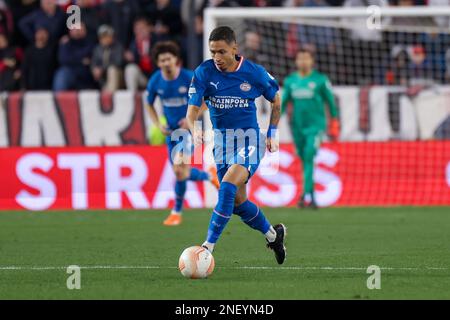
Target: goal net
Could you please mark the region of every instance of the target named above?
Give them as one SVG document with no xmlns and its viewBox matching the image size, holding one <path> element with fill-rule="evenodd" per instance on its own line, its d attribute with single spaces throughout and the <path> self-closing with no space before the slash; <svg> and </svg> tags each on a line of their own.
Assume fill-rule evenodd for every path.
<svg viewBox="0 0 450 320">
<path fill-rule="evenodd" d="M 329 77 L 339 109 L 341 132 L 339 143 L 325 142 L 316 157 L 316 170 L 314 175 L 321 205 L 336 204 L 356 205 L 391 204 L 450 204 L 450 7 L 373 7 L 343 8 L 210 8 L 205 11 L 204 22 L 204 58 L 209 58 L 208 37 L 213 28 L 226 24 L 235 30 L 240 53 L 245 57 L 264 66 L 282 85 L 285 77 L 295 70 L 295 56 L 300 46 L 307 46 L 315 52 L 316 69 Z M 295 155 L 287 113 L 280 122 L 280 141 Z M 296 170 L 295 177 L 296 192 L 300 195 L 302 186 L 301 162 L 297 159 L 288 170 Z M 261 126 L 266 128 L 269 119 L 268 104 L 261 100 L 258 115 Z M 324 171 L 329 170 L 334 177 L 328 175 Z"/>
<path fill-rule="evenodd" d="M 445 66 L 450 57 L 450 7 L 409 8 L 407 9 L 371 6 L 373 7 L 334 8 L 232 9 L 207 9 L 205 15 L 205 58 L 209 56 L 207 45 L 207 35 L 215 26 L 224 25 L 232 26 L 236 33 L 241 53 L 263 65 L 280 80 L 295 69 L 293 61 L 299 46 L 308 46 L 314 49 L 316 54 L 316 65 L 319 70 L 327 74 L 335 85 L 363 85 L 384 84 L 388 85 L 423 84 L 443 84 L 450 79 L 450 69 Z"/>
</svg>

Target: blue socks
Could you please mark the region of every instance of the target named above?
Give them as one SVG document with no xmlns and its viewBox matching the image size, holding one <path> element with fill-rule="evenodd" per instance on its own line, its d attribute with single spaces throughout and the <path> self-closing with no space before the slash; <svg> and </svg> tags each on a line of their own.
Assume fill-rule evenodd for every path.
<svg viewBox="0 0 450 320">
<path fill-rule="evenodd" d="M 175 196 L 176 194 L 175 202 L 174 211 L 178 213 L 181 213 L 183 205 L 184 198 L 186 191 L 187 180 L 196 181 L 202 181 L 209 180 L 209 176 L 207 172 L 192 167 L 191 169 L 189 178 L 185 180 L 177 180 L 175 184 Z"/>
<path fill-rule="evenodd" d="M 233 213 L 241 217 L 242 221 L 252 228 L 261 231 L 264 235 L 268 232 L 271 226 L 269 222 L 261 210 L 255 204 L 248 200 L 245 201 L 245 202 L 238 206 L 234 208 Z"/>
<path fill-rule="evenodd" d="M 237 190 L 236 186 L 228 182 L 222 182 L 219 191 L 218 202 L 213 212 L 209 225 L 207 238 L 204 244 L 212 252 L 214 246 L 232 215 L 233 214 L 240 216 L 242 221 L 252 228 L 257 230 L 264 234 L 269 241 L 275 240 L 276 235 L 270 223 L 263 213 L 255 204 L 248 200 L 236 207 L 234 207 L 234 202 Z"/>
<path fill-rule="evenodd" d="M 190 175 L 188 179 L 192 181 L 202 181 L 209 180 L 209 176 L 207 172 L 200 170 L 196 168 L 192 167 L 190 173 Z"/>
<path fill-rule="evenodd" d="M 175 204 L 174 211 L 178 213 L 181 213 L 183 204 L 183 202 L 187 187 L 187 180 L 183 180 L 179 181 L 177 180 L 175 184 L 175 193 L 176 197 L 175 200 Z"/>
<path fill-rule="evenodd" d="M 234 202 L 237 190 L 237 188 L 234 184 L 227 182 L 222 182 L 219 189 L 218 198 L 218 202 L 212 214 L 208 230 L 207 239 L 206 241 L 213 244 L 216 243 L 221 234 L 232 215 L 233 214 Z"/>
</svg>

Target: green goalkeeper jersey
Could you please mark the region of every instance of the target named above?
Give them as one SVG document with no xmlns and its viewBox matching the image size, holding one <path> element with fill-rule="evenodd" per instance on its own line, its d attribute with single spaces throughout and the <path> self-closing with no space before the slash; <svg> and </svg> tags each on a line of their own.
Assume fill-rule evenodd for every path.
<svg viewBox="0 0 450 320">
<path fill-rule="evenodd" d="M 293 112 L 291 121 L 291 125 L 299 129 L 311 128 L 320 131 L 324 131 L 326 127 L 325 102 L 328 106 L 331 118 L 337 118 L 338 112 L 332 90 L 331 84 L 327 76 L 313 69 L 309 76 L 303 77 L 297 72 L 292 73 L 285 78 L 282 97 L 282 112 L 283 114 L 289 101 L 293 102 Z"/>
</svg>

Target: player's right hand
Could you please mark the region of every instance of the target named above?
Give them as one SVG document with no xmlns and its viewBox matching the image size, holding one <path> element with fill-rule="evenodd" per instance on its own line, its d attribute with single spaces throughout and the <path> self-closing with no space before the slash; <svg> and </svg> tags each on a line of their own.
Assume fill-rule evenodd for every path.
<svg viewBox="0 0 450 320">
<path fill-rule="evenodd" d="M 168 129 L 169 128 L 161 124 L 159 126 L 160 131 L 165 135 L 168 136 L 171 134 L 171 131 Z"/>
<path fill-rule="evenodd" d="M 194 147 L 197 147 L 202 145 L 203 143 L 203 131 L 201 130 L 194 130 L 193 137 Z"/>
<path fill-rule="evenodd" d="M 273 138 L 266 138 L 266 146 L 269 152 L 274 153 L 272 152 L 277 152 L 279 149 L 279 143 L 277 139 Z"/>
<path fill-rule="evenodd" d="M 332 141 L 337 141 L 338 137 L 339 139 L 340 131 L 340 124 L 338 120 L 336 119 L 331 119 L 329 124 L 328 133 Z"/>
</svg>

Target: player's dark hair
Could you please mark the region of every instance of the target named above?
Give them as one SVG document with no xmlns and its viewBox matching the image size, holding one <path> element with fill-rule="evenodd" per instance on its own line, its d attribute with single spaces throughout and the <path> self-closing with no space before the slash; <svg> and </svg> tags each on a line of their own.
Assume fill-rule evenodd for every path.
<svg viewBox="0 0 450 320">
<path fill-rule="evenodd" d="M 152 51 L 152 55 L 153 59 L 156 63 L 160 54 L 169 53 L 170 53 L 175 56 L 179 59 L 181 58 L 180 48 L 179 47 L 175 42 L 171 41 L 161 41 L 163 42 L 158 42 L 154 47 Z"/>
<path fill-rule="evenodd" d="M 236 36 L 234 30 L 227 26 L 220 26 L 218 27 L 217 27 L 211 32 L 209 37 L 209 41 L 218 41 L 222 40 L 226 42 L 227 44 L 231 44 L 236 42 Z"/>
<path fill-rule="evenodd" d="M 298 50 L 296 54 L 296 56 L 300 53 L 309 53 L 310 55 L 314 60 L 315 56 L 315 50 L 313 46 L 309 45 L 302 45 Z"/>
</svg>

